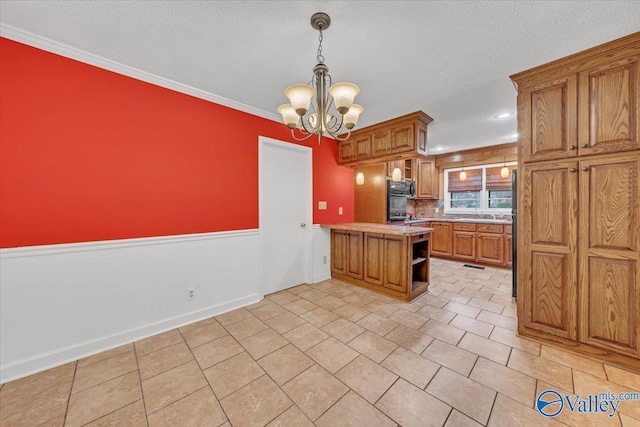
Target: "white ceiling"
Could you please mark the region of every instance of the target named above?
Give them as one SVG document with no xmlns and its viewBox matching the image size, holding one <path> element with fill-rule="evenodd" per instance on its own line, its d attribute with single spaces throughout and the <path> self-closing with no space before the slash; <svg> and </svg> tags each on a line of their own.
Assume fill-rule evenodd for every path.
<svg viewBox="0 0 640 427">
<path fill-rule="evenodd" d="M 429 127 L 429 148 L 443 147 L 440 153 L 509 142 L 516 131 L 515 117 L 499 120 L 493 118 L 496 114 L 515 111 L 516 93 L 508 77 L 512 74 L 640 30 L 640 1 L 489 1 L 154 1 L 2 1 L 0 5 L 0 22 L 111 60 L 259 109 L 273 117 L 279 104 L 286 102 L 282 91 L 291 84 L 308 82 L 315 64 L 318 34 L 308 23 L 313 12 L 324 11 L 332 17 L 331 27 L 324 33 L 323 52 L 334 81 L 352 81 L 360 86 L 361 93 L 356 101 L 366 108 L 357 127 L 361 127 L 422 109 L 435 119 Z"/>
</svg>

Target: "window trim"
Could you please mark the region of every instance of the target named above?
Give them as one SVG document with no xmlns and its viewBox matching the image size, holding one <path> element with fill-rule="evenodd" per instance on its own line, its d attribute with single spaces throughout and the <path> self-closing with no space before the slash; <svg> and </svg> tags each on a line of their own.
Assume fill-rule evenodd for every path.
<svg viewBox="0 0 640 427">
<path fill-rule="evenodd" d="M 455 213 L 476 214 L 499 213 L 497 214 L 511 213 L 511 208 L 489 208 L 489 192 L 486 188 L 486 169 L 499 166 L 505 166 L 504 162 L 499 163 L 486 164 L 464 167 L 464 170 L 482 169 L 482 188 L 480 191 L 480 208 L 450 208 L 451 202 L 450 192 L 448 190 L 448 173 L 453 172 L 458 172 L 462 171 L 463 167 L 449 168 L 443 169 L 444 191 L 444 213 Z M 517 161 L 512 161 L 510 162 L 506 162 L 506 166 L 517 166 Z"/>
</svg>

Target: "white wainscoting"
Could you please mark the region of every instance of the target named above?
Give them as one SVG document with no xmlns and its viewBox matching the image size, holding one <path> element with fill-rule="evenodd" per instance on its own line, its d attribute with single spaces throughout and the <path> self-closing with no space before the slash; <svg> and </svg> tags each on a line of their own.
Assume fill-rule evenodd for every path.
<svg viewBox="0 0 640 427">
<path fill-rule="evenodd" d="M 4 249 L 0 253 L 0 383 L 6 382 L 208 317 L 259 301 L 259 230 L 236 231 L 136 239 Z M 196 287 L 196 300 L 186 301 L 187 287 Z M 319 230 L 318 249 L 324 251 L 323 230 Z M 314 274 L 324 278 L 323 270 L 314 268 Z"/>
<path fill-rule="evenodd" d="M 330 251 L 330 230 L 322 228 L 318 224 L 314 224 L 312 232 L 312 271 L 313 283 L 317 283 L 331 278 L 330 265 L 331 260 Z"/>
</svg>

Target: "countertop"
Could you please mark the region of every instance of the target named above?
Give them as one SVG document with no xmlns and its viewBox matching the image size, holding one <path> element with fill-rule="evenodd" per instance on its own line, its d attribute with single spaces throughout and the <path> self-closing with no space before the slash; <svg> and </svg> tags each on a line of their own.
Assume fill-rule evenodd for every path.
<svg viewBox="0 0 640 427">
<path fill-rule="evenodd" d="M 502 219 L 504 220 L 496 219 L 497 220 L 482 218 L 452 218 L 434 217 L 429 218 L 417 218 L 404 222 L 407 224 L 416 224 L 426 222 L 454 222 L 473 223 L 494 224 L 511 225 L 512 221 L 509 219 Z"/>
<path fill-rule="evenodd" d="M 375 233 L 392 235 L 413 236 L 423 234 L 429 234 L 433 232 L 433 228 L 415 226 L 395 225 L 368 223 L 339 223 L 337 224 L 322 224 L 321 227 L 326 228 L 340 230 L 348 230 L 353 231 Z"/>
</svg>

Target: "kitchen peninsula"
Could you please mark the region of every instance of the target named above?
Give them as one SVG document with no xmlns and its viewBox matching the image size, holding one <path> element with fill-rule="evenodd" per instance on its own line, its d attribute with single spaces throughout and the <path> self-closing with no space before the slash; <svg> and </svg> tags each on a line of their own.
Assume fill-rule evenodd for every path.
<svg viewBox="0 0 640 427">
<path fill-rule="evenodd" d="M 426 227 L 391 225 L 368 223 L 342 223 L 321 226 L 331 230 L 331 277 L 357 285 L 406 301 L 410 301 L 427 291 L 430 271 L 431 234 L 434 229 Z"/>
</svg>

